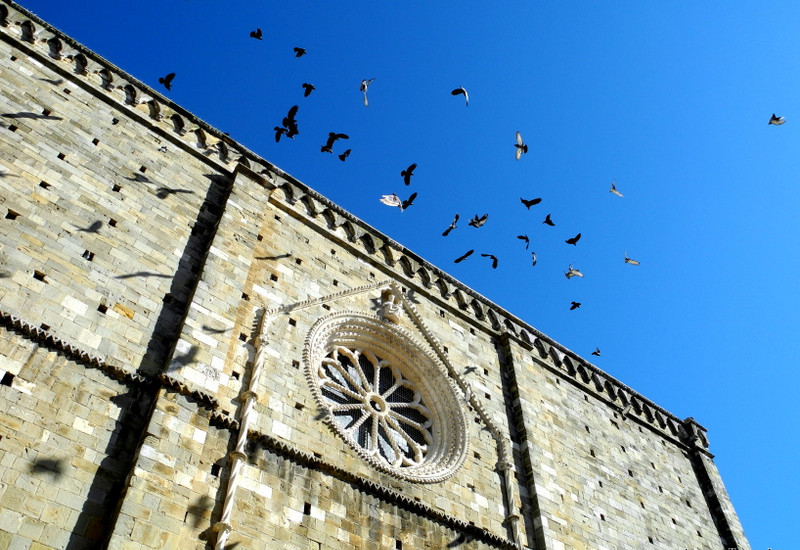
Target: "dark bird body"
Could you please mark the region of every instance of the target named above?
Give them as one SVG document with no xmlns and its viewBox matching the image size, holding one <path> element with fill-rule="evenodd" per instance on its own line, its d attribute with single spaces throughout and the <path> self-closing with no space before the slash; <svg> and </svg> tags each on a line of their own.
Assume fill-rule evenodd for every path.
<svg viewBox="0 0 800 550">
<path fill-rule="evenodd" d="M 341 139 L 349 139 L 349 135 L 341 133 L 329 132 L 329 135 L 326 144 L 321 147 L 321 152 L 333 153 L 332 149 L 334 144 L 336 140 Z"/>
<path fill-rule="evenodd" d="M 540 198 L 536 198 L 527 200 L 522 198 L 520 198 L 521 203 L 525 205 L 527 209 L 531 209 L 529 208 L 534 205 L 538 204 L 543 200 Z"/>
<path fill-rule="evenodd" d="M 524 241 L 526 244 L 526 251 L 529 247 L 530 238 L 526 235 L 518 235 L 517 238 Z"/>
<path fill-rule="evenodd" d="M 468 226 L 469 225 L 473 227 L 478 228 L 485 224 L 488 218 L 488 212 L 482 216 L 475 215 L 473 219 L 468 222 Z"/>
<path fill-rule="evenodd" d="M 496 269 L 498 264 L 498 260 L 497 257 L 491 254 L 481 254 L 482 257 L 486 257 L 491 258 L 492 262 L 492 269 Z"/>
<path fill-rule="evenodd" d="M 601 356 L 601 353 L 599 348 L 596 348 L 591 354 L 591 355 L 596 356 Z"/>
<path fill-rule="evenodd" d="M 304 90 L 304 97 L 308 97 L 315 88 L 312 84 L 308 83 L 303 83 L 302 86 Z"/>
<path fill-rule="evenodd" d="M 582 304 L 580 302 L 572 301 L 571 302 L 570 311 L 574 310 L 581 307 Z"/>
<path fill-rule="evenodd" d="M 299 108 L 296 104 L 295 106 L 291 107 L 287 114 L 287 116 L 283 118 L 282 122 L 283 126 L 286 130 L 285 135 L 290 138 L 292 138 L 299 133 L 297 122 L 295 117 Z"/>
<path fill-rule="evenodd" d="M 545 219 L 542 223 L 551 226 L 555 226 L 554 222 L 551 219 L 551 215 L 549 214 L 548 213 Z"/>
<path fill-rule="evenodd" d="M 781 125 L 785 123 L 785 117 L 779 117 L 777 116 L 773 113 L 768 124 L 773 125 Z"/>
<path fill-rule="evenodd" d="M 459 219 L 459 215 L 460 214 L 456 213 L 453 220 L 449 226 L 442 234 L 442 236 L 448 236 L 451 231 L 456 228 L 456 225 Z"/>
<path fill-rule="evenodd" d="M 474 253 L 474 249 L 471 249 L 461 256 L 455 260 L 454 259 L 454 263 L 459 263 L 467 258 Z"/>
<path fill-rule="evenodd" d="M 261 29 L 257 28 L 255 31 L 251 31 L 249 35 L 251 37 L 260 40 L 262 40 L 263 33 Z"/>
<path fill-rule="evenodd" d="M 338 158 L 343 162 L 345 161 L 350 154 L 351 153 L 351 149 L 347 149 L 347 150 L 342 153 L 343 154 L 338 155 Z"/>
<path fill-rule="evenodd" d="M 295 54 L 296 59 L 297 58 L 301 57 L 306 54 L 306 49 L 304 48 L 298 47 L 294 47 L 293 50 Z"/>
<path fill-rule="evenodd" d="M 465 106 L 468 106 L 469 102 L 469 96 L 467 90 L 463 87 L 459 87 L 451 91 L 451 94 L 455 96 L 458 95 L 463 95 L 465 99 Z"/>
<path fill-rule="evenodd" d="M 405 210 L 406 209 L 412 205 L 417 196 L 417 192 L 415 192 L 410 195 L 408 199 L 404 200 L 401 205 L 401 210 Z"/>
<path fill-rule="evenodd" d="M 405 170 L 401 171 L 401 175 L 403 178 L 405 185 L 410 185 L 410 181 L 414 171 L 418 164 L 414 163 L 410 165 Z"/>
<path fill-rule="evenodd" d="M 564 241 L 568 244 L 575 245 L 576 245 L 578 241 L 579 241 L 581 237 L 581 233 L 579 233 L 574 237 L 570 238 Z"/>
<path fill-rule="evenodd" d="M 520 132 L 516 132 L 515 155 L 515 160 L 519 160 L 522 154 L 528 152 L 528 146 L 524 143 Z"/>
<path fill-rule="evenodd" d="M 173 72 L 168 74 L 164 77 L 160 77 L 158 80 L 167 90 L 171 90 L 171 87 L 172 81 L 176 75 L 177 74 Z"/>
</svg>

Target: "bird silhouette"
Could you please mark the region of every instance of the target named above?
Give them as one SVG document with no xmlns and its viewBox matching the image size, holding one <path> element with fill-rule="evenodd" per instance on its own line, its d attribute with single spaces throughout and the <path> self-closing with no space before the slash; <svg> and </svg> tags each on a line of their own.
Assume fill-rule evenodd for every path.
<svg viewBox="0 0 800 550">
<path fill-rule="evenodd" d="M 451 94 L 455 96 L 458 95 L 463 95 L 465 99 L 465 105 L 468 106 L 469 102 L 469 96 L 467 90 L 463 87 L 461 86 L 451 91 Z"/>
<path fill-rule="evenodd" d="M 442 236 L 448 236 L 451 231 L 456 228 L 456 225 L 459 219 L 459 215 L 460 214 L 456 213 L 453 220 L 449 226 L 442 234 Z"/>
<path fill-rule="evenodd" d="M 581 237 L 581 233 L 579 233 L 574 237 L 570 238 L 564 241 L 568 244 L 575 245 L 576 245 L 578 241 L 579 241 Z"/>
<path fill-rule="evenodd" d="M 176 75 L 176 73 L 172 72 L 163 77 L 159 77 L 158 82 L 164 86 L 167 90 L 171 90 L 171 87 L 172 81 Z"/>
<path fill-rule="evenodd" d="M 520 199 L 521 203 L 525 205 L 527 209 L 531 209 L 529 208 L 534 205 L 538 204 L 543 200 L 540 198 L 528 199 L 528 200 L 521 198 Z"/>
<path fill-rule="evenodd" d="M 332 148 L 336 140 L 341 139 L 349 139 L 349 135 L 341 133 L 329 132 L 329 135 L 326 144 L 321 147 L 321 152 L 333 153 Z"/>
<path fill-rule="evenodd" d="M 616 186 L 615 185 L 616 180 L 612 181 L 610 190 L 608 191 L 620 197 L 623 197 L 623 194 L 617 190 Z"/>
<path fill-rule="evenodd" d="M 343 154 L 338 155 L 338 158 L 343 162 L 345 161 L 350 154 L 351 153 L 351 149 L 347 149 L 347 150 L 342 153 Z"/>
<path fill-rule="evenodd" d="M 474 249 L 471 249 L 465 253 L 454 261 L 454 263 L 459 263 L 467 258 L 474 253 Z"/>
<path fill-rule="evenodd" d="M 597 346 L 596 348 L 591 354 L 591 355 L 596 356 L 601 356 L 601 353 L 599 348 Z"/>
<path fill-rule="evenodd" d="M 551 226 L 555 226 L 554 222 L 551 219 L 551 215 L 549 214 L 548 213 L 545 219 L 542 223 Z"/>
<path fill-rule="evenodd" d="M 308 97 L 315 88 L 312 84 L 308 83 L 303 83 L 302 86 L 304 90 L 304 97 Z"/>
<path fill-rule="evenodd" d="M 537 263 L 537 255 L 535 252 L 531 252 L 532 266 L 535 266 Z"/>
<path fill-rule="evenodd" d="M 468 226 L 469 225 L 473 227 L 478 228 L 485 224 L 488 218 L 488 212 L 482 216 L 475 215 L 473 219 L 468 222 Z"/>
<path fill-rule="evenodd" d="M 415 192 L 410 195 L 408 199 L 402 201 L 401 207 L 401 211 L 403 211 L 412 205 L 417 196 L 417 192 Z"/>
<path fill-rule="evenodd" d="M 278 126 L 277 125 L 274 129 L 276 133 L 275 134 L 275 142 L 279 142 L 282 135 L 286 135 L 288 136 L 288 130 L 285 128 Z"/>
<path fill-rule="evenodd" d="M 102 226 L 103 225 L 102 221 L 98 220 L 97 220 L 85 228 L 78 228 L 78 231 L 85 232 L 93 233 L 97 233 Z"/>
<path fill-rule="evenodd" d="M 770 119 L 768 124 L 773 125 L 781 125 L 785 123 L 785 117 L 779 117 L 777 116 L 773 113 Z"/>
<path fill-rule="evenodd" d="M 573 277 L 584 277 L 584 275 L 576 268 L 572 265 L 570 265 L 568 269 L 565 273 L 566 278 L 570 279 Z"/>
<path fill-rule="evenodd" d="M 497 257 L 491 254 L 483 254 L 482 252 L 481 256 L 484 257 L 488 257 L 492 259 L 492 269 L 496 269 L 498 264 L 498 260 Z"/>
<path fill-rule="evenodd" d="M 295 54 L 296 59 L 297 58 L 301 57 L 306 54 L 306 49 L 304 48 L 298 47 L 294 47 L 293 50 Z"/>
<path fill-rule="evenodd" d="M 367 94 L 368 88 L 371 82 L 375 80 L 375 78 L 368 79 L 363 79 L 360 84 L 360 91 L 363 93 L 364 99 L 363 99 L 365 107 L 369 105 Z"/>
<path fill-rule="evenodd" d="M 405 185 L 410 185 L 410 181 L 414 171 L 418 164 L 414 163 L 409 165 L 407 169 L 401 171 L 401 175 L 403 178 Z"/>
<path fill-rule="evenodd" d="M 396 207 L 401 207 L 402 203 L 401 199 L 394 193 L 390 195 L 382 195 L 380 202 L 389 206 Z"/>
<path fill-rule="evenodd" d="M 517 130 L 516 134 L 515 153 L 515 160 L 519 160 L 522 154 L 528 152 L 528 147 L 523 141 L 521 134 Z"/>
<path fill-rule="evenodd" d="M 627 252 L 625 252 L 624 262 L 628 264 L 630 264 L 636 266 L 640 265 L 640 262 L 636 260 L 632 259 L 627 256 Z"/>
<path fill-rule="evenodd" d="M 580 302 L 572 301 L 571 302 L 570 311 L 574 310 L 581 307 L 582 304 Z"/>
<path fill-rule="evenodd" d="M 285 127 L 287 131 L 285 134 L 287 137 L 292 138 L 299 133 L 295 117 L 299 108 L 296 104 L 289 109 L 287 116 L 283 118 L 282 123 L 283 127 Z"/>
<path fill-rule="evenodd" d="M 529 247 L 530 240 L 529 237 L 527 235 L 518 235 L 517 238 L 524 241 L 526 244 L 526 251 Z"/>
<path fill-rule="evenodd" d="M 263 33 L 261 29 L 257 28 L 255 31 L 251 31 L 249 35 L 251 37 L 260 40 L 262 40 Z"/>
</svg>

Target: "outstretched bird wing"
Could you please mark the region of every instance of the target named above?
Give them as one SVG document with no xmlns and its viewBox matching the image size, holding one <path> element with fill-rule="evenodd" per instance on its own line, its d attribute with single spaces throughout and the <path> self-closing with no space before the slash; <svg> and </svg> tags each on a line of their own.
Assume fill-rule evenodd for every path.
<svg viewBox="0 0 800 550">
<path fill-rule="evenodd" d="M 459 263 L 474 253 L 474 249 L 471 249 L 461 256 L 455 260 L 454 259 L 454 263 Z"/>
</svg>

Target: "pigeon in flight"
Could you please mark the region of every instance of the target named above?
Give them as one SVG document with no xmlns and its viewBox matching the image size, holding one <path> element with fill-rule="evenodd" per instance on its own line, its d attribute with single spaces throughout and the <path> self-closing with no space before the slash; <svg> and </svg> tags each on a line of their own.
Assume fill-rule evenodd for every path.
<svg viewBox="0 0 800 550">
<path fill-rule="evenodd" d="M 304 90 L 304 97 L 308 97 L 315 88 L 312 84 L 308 83 L 303 83 L 302 86 Z"/>
<path fill-rule="evenodd" d="M 295 57 L 299 58 L 306 54 L 306 49 L 304 48 L 298 47 L 294 47 L 293 50 L 295 54 Z"/>
<path fill-rule="evenodd" d="M 516 134 L 515 153 L 515 160 L 519 160 L 522 154 L 528 152 L 528 147 L 523 141 L 521 134 L 517 130 Z"/>
<path fill-rule="evenodd" d="M 773 125 L 781 125 L 785 123 L 785 117 L 779 117 L 777 116 L 773 113 L 770 119 L 768 124 Z"/>
<path fill-rule="evenodd" d="M 410 185 L 410 181 L 414 171 L 418 165 L 416 163 L 412 163 L 406 170 L 401 171 L 401 175 L 403 178 L 405 185 Z"/>
<path fill-rule="evenodd" d="M 517 238 L 524 241 L 526 244 L 526 250 L 528 250 L 529 246 L 530 239 L 529 238 L 527 235 L 518 235 Z"/>
<path fill-rule="evenodd" d="M 491 254 L 481 254 L 482 257 L 486 257 L 491 258 L 492 262 L 492 269 L 496 269 L 498 264 L 498 260 L 497 257 Z"/>
<path fill-rule="evenodd" d="M 321 147 L 321 152 L 333 153 L 332 148 L 336 140 L 341 139 L 349 139 L 348 135 L 341 133 L 329 132 L 329 135 L 326 144 Z"/>
<path fill-rule="evenodd" d="M 538 204 L 543 200 L 540 198 L 536 198 L 527 200 L 522 198 L 520 198 L 521 203 L 525 205 L 527 209 L 531 209 L 529 208 L 534 205 Z"/>
<path fill-rule="evenodd" d="M 347 149 L 347 150 L 342 153 L 343 154 L 338 155 L 338 158 L 343 162 L 345 161 L 350 154 L 351 153 L 351 149 Z"/>
<path fill-rule="evenodd" d="M 578 233 L 575 237 L 571 238 L 570 238 L 565 241 L 567 244 L 576 245 L 579 240 L 581 237 L 581 233 Z"/>
<path fill-rule="evenodd" d="M 415 192 L 410 195 L 408 199 L 402 201 L 401 208 L 400 206 L 402 212 L 403 211 L 412 205 L 417 196 L 417 192 Z"/>
<path fill-rule="evenodd" d="M 576 268 L 572 265 L 570 265 L 568 269 L 565 273 L 566 278 L 570 279 L 577 276 L 582 278 L 584 275 Z"/>
<path fill-rule="evenodd" d="M 360 86 L 360 90 L 363 94 L 364 98 L 364 105 L 367 106 L 369 105 L 367 94 L 368 88 L 371 82 L 375 80 L 375 78 L 366 79 L 362 80 Z"/>
<path fill-rule="evenodd" d="M 571 302 L 570 311 L 574 310 L 581 307 L 582 304 L 580 302 L 572 301 Z"/>
<path fill-rule="evenodd" d="M 535 266 L 537 263 L 537 256 L 535 252 L 531 252 L 532 266 Z"/>
<path fill-rule="evenodd" d="M 627 256 L 627 252 L 625 252 L 624 262 L 628 264 L 630 264 L 636 266 L 640 265 L 640 262 L 636 260 L 632 259 Z"/>
<path fill-rule="evenodd" d="M 158 82 L 163 85 L 167 90 L 171 90 L 171 85 L 172 81 L 176 75 L 176 73 L 172 72 L 163 77 L 159 77 Z"/>
<path fill-rule="evenodd" d="M 465 105 L 468 106 L 469 102 L 469 96 L 467 90 L 463 87 L 461 86 L 451 91 L 451 94 L 455 96 L 458 95 L 464 95 L 465 101 Z"/>
<path fill-rule="evenodd" d="M 401 199 L 394 193 L 390 195 L 382 195 L 382 198 L 380 200 L 382 203 L 392 207 L 401 207 L 402 203 Z"/>
<path fill-rule="evenodd" d="M 467 258 L 474 253 L 474 249 L 471 249 L 461 256 L 455 260 L 454 259 L 454 263 L 459 263 Z"/>
<path fill-rule="evenodd" d="M 618 191 L 615 185 L 616 181 L 615 179 L 611 184 L 611 187 L 609 191 L 610 192 L 620 197 L 621 197 L 625 196 L 620 192 Z"/>
<path fill-rule="evenodd" d="M 452 230 L 456 228 L 456 225 L 459 219 L 459 215 L 460 214 L 456 213 L 453 220 L 449 226 L 442 234 L 442 236 L 447 236 Z"/>
<path fill-rule="evenodd" d="M 249 36 L 256 39 L 261 40 L 262 40 L 263 33 L 261 29 L 257 28 L 255 31 L 251 31 Z"/>
<path fill-rule="evenodd" d="M 473 219 L 468 222 L 468 225 L 477 228 L 481 227 L 487 221 L 488 217 L 488 212 L 482 216 L 475 215 Z"/>
<path fill-rule="evenodd" d="M 551 219 L 551 215 L 549 214 L 548 213 L 545 219 L 542 223 L 551 226 L 555 226 L 554 222 Z"/>
<path fill-rule="evenodd" d="M 287 137 L 292 138 L 299 133 L 297 126 L 297 122 L 295 118 L 296 114 L 298 110 L 298 106 L 296 105 L 291 107 L 286 117 L 283 118 L 282 123 L 284 127 L 287 130 L 285 134 Z"/>
<path fill-rule="evenodd" d="M 597 346 L 596 348 L 591 354 L 591 355 L 600 357 L 601 355 L 600 349 Z"/>
</svg>

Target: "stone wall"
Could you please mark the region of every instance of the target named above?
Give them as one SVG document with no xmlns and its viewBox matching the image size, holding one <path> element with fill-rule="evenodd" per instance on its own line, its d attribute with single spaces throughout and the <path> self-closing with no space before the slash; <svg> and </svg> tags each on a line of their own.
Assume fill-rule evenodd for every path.
<svg viewBox="0 0 800 550">
<path fill-rule="evenodd" d="M 688 548 L 749 548 L 708 449 L 705 429 L 691 419 L 677 418 L 358 219 L 15 4 L 0 2 L 0 275 L 0 546 L 12 548 L 214 548 L 218 541 L 249 548 L 520 548 L 543 549 Z M 342 319 L 375 334 L 351 336 L 402 365 L 410 400 L 425 397 L 423 416 L 436 419 L 428 448 L 450 466 L 426 479 L 387 465 L 344 437 L 320 384 L 320 354 L 329 351 L 312 338 L 321 325 Z M 386 403 L 373 396 L 371 418 L 380 418 Z M 393 450 L 374 448 L 382 456 L 420 444 L 410 439 Z"/>
</svg>

